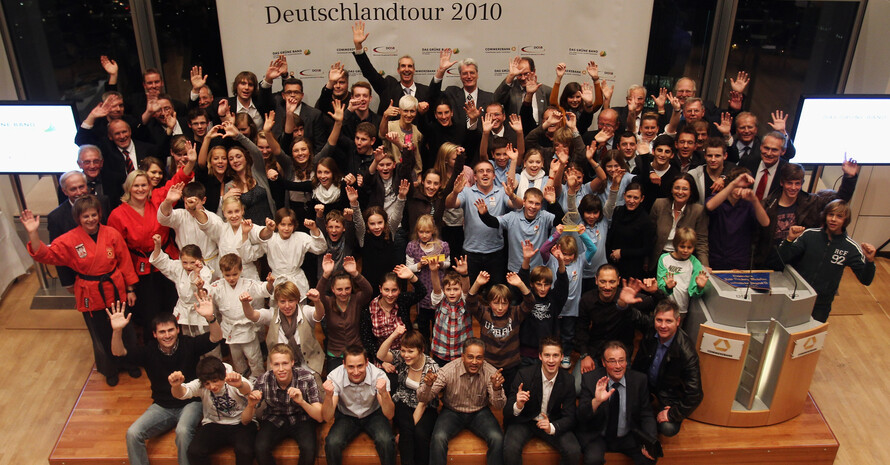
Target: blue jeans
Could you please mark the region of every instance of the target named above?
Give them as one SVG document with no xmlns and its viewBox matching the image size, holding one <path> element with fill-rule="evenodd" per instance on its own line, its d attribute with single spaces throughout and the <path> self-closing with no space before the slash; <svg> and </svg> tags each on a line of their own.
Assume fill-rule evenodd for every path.
<svg viewBox="0 0 890 465">
<path fill-rule="evenodd" d="M 343 452 L 352 440 L 362 431 L 366 432 L 373 440 L 382 465 L 396 465 L 396 452 L 394 436 L 389 420 L 383 414 L 380 408 L 364 418 L 359 418 L 344 414 L 337 410 L 334 421 L 325 441 L 325 450 L 328 465 L 341 465 Z"/>
<path fill-rule="evenodd" d="M 461 413 L 445 408 L 440 412 L 433 431 L 430 447 L 430 465 L 446 465 L 449 440 L 465 428 L 469 430 L 487 442 L 488 447 L 486 465 L 503 465 L 503 448 L 504 438 L 500 426 L 489 408 L 486 407 L 474 413 Z"/>
<path fill-rule="evenodd" d="M 200 423 L 203 415 L 201 402 L 192 402 L 181 408 L 165 408 L 154 403 L 127 429 L 126 438 L 129 462 L 133 465 L 150 465 L 145 443 L 147 439 L 157 437 L 175 427 L 176 436 L 175 441 L 177 447 L 178 461 L 179 465 L 188 465 L 187 451 L 197 427 Z"/>
</svg>

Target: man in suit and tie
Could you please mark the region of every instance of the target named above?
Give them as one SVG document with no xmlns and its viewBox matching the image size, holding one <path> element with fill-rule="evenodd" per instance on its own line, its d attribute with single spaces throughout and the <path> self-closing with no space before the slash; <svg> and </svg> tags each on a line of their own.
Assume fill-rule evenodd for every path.
<svg viewBox="0 0 890 465">
<path fill-rule="evenodd" d="M 632 367 L 636 371 L 647 374 L 649 389 L 657 403 L 658 409 L 656 419 L 659 433 L 665 436 L 673 436 L 679 433 L 682 421 L 691 414 L 703 399 L 699 361 L 694 343 L 680 327 L 681 317 L 678 304 L 670 299 L 664 299 L 655 307 L 652 328 L 646 332 L 641 342 Z"/>
<path fill-rule="evenodd" d="M 156 145 L 133 138 L 130 125 L 122 120 L 117 120 L 110 123 L 108 127 L 108 139 L 110 143 L 106 145 L 103 155 L 105 162 L 105 168 L 126 175 L 138 167 L 140 162 L 145 158 L 150 156 L 158 158 L 163 162 L 167 157 L 160 156 Z"/>
<path fill-rule="evenodd" d="M 535 124 L 540 125 L 543 120 L 543 112 L 547 110 L 551 87 L 537 83 L 534 60 L 529 57 L 513 57 L 510 62 L 508 74 L 495 91 L 494 98 L 504 106 L 508 114 L 519 114 L 527 93 L 526 84 L 537 86 L 530 103 L 533 117 Z M 523 131 L 527 133 L 535 128 L 525 127 Z"/>
<path fill-rule="evenodd" d="M 490 103 L 494 102 L 494 94 L 478 88 L 478 66 L 475 60 L 471 58 L 467 58 L 459 62 L 450 61 L 452 49 L 443 49 L 440 55 L 440 62 L 436 74 L 430 84 L 430 102 L 436 102 L 442 93 L 441 86 L 445 74 L 454 64 L 458 65 L 459 74 L 462 86 L 450 86 L 445 89 L 444 93 L 450 101 L 454 114 L 456 124 L 464 123 L 468 129 L 478 129 L 478 127 L 471 127 L 471 120 L 467 113 L 466 107 L 472 106 L 474 115 L 479 109 L 485 109 Z"/>
<path fill-rule="evenodd" d="M 578 463 L 581 455 L 578 442 L 574 434 L 576 393 L 573 378 L 567 370 L 560 368 L 563 353 L 560 341 L 552 337 L 546 337 L 540 341 L 539 356 L 541 363 L 520 369 L 514 379 L 503 413 L 505 427 L 504 452 L 504 462 L 513 465 L 522 465 L 522 448 L 533 436 L 546 442 L 560 452 L 561 464 L 574 465 Z"/>
<path fill-rule="evenodd" d="M 606 452 L 620 452 L 630 457 L 636 465 L 655 464 L 655 459 L 636 436 L 641 433 L 652 438 L 656 437 L 657 431 L 655 417 L 652 412 L 646 375 L 632 370 L 627 370 L 628 360 L 626 347 L 621 342 L 613 341 L 605 345 L 601 367 L 583 375 L 578 411 L 578 439 L 582 446 L 585 465 L 599 465 L 605 462 L 604 457 Z"/>
<path fill-rule="evenodd" d="M 739 166 L 746 168 L 754 174 L 755 181 L 752 187 L 759 201 L 770 194 L 780 189 L 779 174 L 782 167 L 788 163 L 783 157 L 785 153 L 786 139 L 782 132 L 772 131 L 764 136 L 761 141 L 759 157 L 751 155 L 739 161 Z"/>
<path fill-rule="evenodd" d="M 377 114 L 382 115 L 391 104 L 397 107 L 402 96 L 407 95 L 412 95 L 420 102 L 419 113 L 426 113 L 430 99 L 430 91 L 426 85 L 415 82 L 414 78 L 415 70 L 414 59 L 407 55 L 399 58 L 397 71 L 398 79 L 392 76 L 381 76 L 371 63 L 369 58 L 363 47 L 363 42 L 368 38 L 369 34 L 365 33 L 365 25 L 363 21 L 356 21 L 353 27 L 353 40 L 355 47 L 353 54 L 362 74 L 369 82 L 380 98 Z"/>
<path fill-rule="evenodd" d="M 729 161 L 737 163 L 741 160 L 752 156 L 756 158 L 760 153 L 760 148 L 761 138 L 758 134 L 758 118 L 752 113 L 746 111 L 738 114 L 735 118 L 735 140 L 733 144 L 728 147 L 727 153 Z M 785 123 L 788 117 L 781 111 L 777 111 L 772 114 L 772 121 L 768 124 L 773 130 L 781 132 L 785 136 L 787 141 L 785 153 L 782 158 L 789 162 L 797 152 L 785 129 Z"/>
</svg>

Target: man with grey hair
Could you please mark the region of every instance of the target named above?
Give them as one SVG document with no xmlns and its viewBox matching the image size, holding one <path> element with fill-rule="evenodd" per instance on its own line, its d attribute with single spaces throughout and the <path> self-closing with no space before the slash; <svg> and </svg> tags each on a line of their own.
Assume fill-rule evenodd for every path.
<svg viewBox="0 0 890 465">
<path fill-rule="evenodd" d="M 445 49 L 441 51 L 439 67 L 430 84 L 430 102 L 437 102 L 442 94 L 442 81 L 447 71 L 457 64 L 461 83 L 460 87 L 452 85 L 447 87 L 444 91 L 445 96 L 449 99 L 454 113 L 454 121 L 458 124 L 465 122 L 467 128 L 481 130 L 481 125 L 478 124 L 478 116 L 490 103 L 494 102 L 494 94 L 478 88 L 478 63 L 472 58 L 466 58 L 458 62 L 450 60 L 452 53 L 452 49 Z M 469 115 L 467 109 L 471 109 Z"/>
<path fill-rule="evenodd" d="M 123 193 L 122 185 L 125 180 L 125 174 L 111 170 L 105 168 L 102 150 L 97 145 L 85 144 L 80 146 L 78 153 L 78 159 L 77 163 L 86 179 L 87 192 L 97 196 L 104 207 L 110 207 L 104 214 L 105 219 L 112 209 L 120 204 L 120 198 Z M 64 192 L 64 187 L 60 179 L 60 202 L 67 196 Z"/>
<path fill-rule="evenodd" d="M 62 175 L 59 182 L 61 191 L 65 197 L 58 206 L 47 215 L 47 224 L 50 242 L 67 232 L 77 227 L 79 223 L 73 218 L 73 204 L 78 198 L 90 193 L 87 181 L 87 177 L 82 171 L 69 171 Z M 68 267 L 56 266 L 60 284 L 73 294 L 73 289 L 76 273 Z M 102 224 L 106 222 L 109 211 L 106 198 L 102 205 Z M 99 151 L 93 146 L 92 150 Z"/>
<path fill-rule="evenodd" d="M 519 114 L 524 101 L 528 101 L 532 108 L 532 116 L 536 124 L 540 125 L 543 121 L 543 114 L 547 107 L 552 87 L 539 83 L 536 75 L 534 60 L 529 57 L 517 57 L 510 59 L 508 74 L 494 92 L 494 98 L 504 106 L 507 114 Z M 528 133 L 534 128 L 525 128 Z"/>
<path fill-rule="evenodd" d="M 638 84 L 634 84 L 627 89 L 626 106 L 612 107 L 618 114 L 618 121 L 625 130 L 636 134 L 640 134 L 641 118 L 646 101 L 647 91 L 645 87 Z"/>
<path fill-rule="evenodd" d="M 744 97 L 744 93 L 750 81 L 749 75 L 744 71 L 739 71 L 735 79 L 730 77 L 730 96 L 727 109 L 718 108 L 714 102 L 702 101 L 704 111 L 703 118 L 710 122 L 720 122 L 722 113 L 728 111 L 733 118 L 741 111 Z M 693 79 L 684 76 L 677 80 L 673 89 L 673 96 L 679 100 L 681 108 L 685 107 L 687 99 L 696 97 L 697 91 L 696 83 Z M 657 110 L 660 116 L 659 121 L 660 127 L 664 128 L 670 120 L 673 112 L 672 105 L 660 98 L 656 100 Z"/>
</svg>

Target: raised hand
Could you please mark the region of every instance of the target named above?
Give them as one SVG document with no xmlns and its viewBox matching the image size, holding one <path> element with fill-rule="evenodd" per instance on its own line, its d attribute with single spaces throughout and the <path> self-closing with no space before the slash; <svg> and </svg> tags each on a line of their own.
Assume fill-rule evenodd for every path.
<svg viewBox="0 0 890 465">
<path fill-rule="evenodd" d="M 324 204 L 319 203 L 314 206 L 315 214 L 316 212 L 316 217 L 323 217 L 325 208 Z"/>
<path fill-rule="evenodd" d="M 156 250 L 160 250 L 162 243 L 162 238 L 160 234 L 154 234 L 152 237 L 152 242 L 153 240 L 154 247 Z"/>
<path fill-rule="evenodd" d="M 355 259 L 351 256 L 346 256 L 343 260 L 343 268 L 346 272 L 352 276 L 356 276 L 358 274 L 357 267 Z"/>
<path fill-rule="evenodd" d="M 406 266 L 402 264 L 398 264 L 392 271 L 401 279 L 410 280 L 415 276 L 411 269 Z"/>
<path fill-rule="evenodd" d="M 249 294 L 251 293 L 244 291 L 246 292 L 242 292 L 239 296 L 239 301 L 246 304 L 249 304 L 253 302 L 253 297 Z"/>
<path fill-rule="evenodd" d="M 384 112 L 383 116 L 390 119 L 398 117 L 400 114 L 400 110 L 398 106 L 394 106 L 392 100 L 390 100 L 390 103 L 388 107 Z"/>
<path fill-rule="evenodd" d="M 406 200 L 411 185 L 408 179 L 402 179 L 399 186 L 398 193 L 398 198 L 402 200 Z"/>
<path fill-rule="evenodd" d="M 254 390 L 247 397 L 249 407 L 256 407 L 262 399 L 262 391 Z"/>
<path fill-rule="evenodd" d="M 594 399 L 600 405 L 606 402 L 611 396 L 615 391 L 616 389 L 608 390 L 608 377 L 604 376 L 597 381 L 595 390 Z"/>
<path fill-rule="evenodd" d="M 508 123 L 510 127 L 514 132 L 518 134 L 523 132 L 523 129 L 521 119 L 519 115 L 511 113 L 508 119 Z"/>
<path fill-rule="evenodd" d="M 537 75 L 533 72 L 529 72 L 528 76 L 526 79 L 525 89 L 527 94 L 532 94 L 536 93 L 538 89 L 543 85 L 537 81 Z"/>
<path fill-rule="evenodd" d="M 721 120 L 719 124 L 715 122 L 713 123 L 719 132 L 725 136 L 729 135 L 732 128 L 732 123 L 733 119 L 729 112 L 723 112 L 721 116 Z"/>
<path fill-rule="evenodd" d="M 459 192 L 465 188 L 467 181 L 464 173 L 461 173 L 456 176 L 454 183 L 453 192 Z"/>
<path fill-rule="evenodd" d="M 110 325 L 113 330 L 121 330 L 126 327 L 132 316 L 132 312 L 128 315 L 124 316 L 126 308 L 126 304 L 117 300 L 111 308 L 106 308 L 106 313 L 109 318 Z"/>
<path fill-rule="evenodd" d="M 476 207 L 480 215 L 483 215 L 488 212 L 487 206 L 485 200 L 485 199 L 480 198 L 475 201 L 474 204 Z"/>
<path fill-rule="evenodd" d="M 190 82 L 192 86 L 192 91 L 197 93 L 200 88 L 206 85 L 207 75 L 203 75 L 203 70 L 201 66 L 193 66 L 190 71 Z"/>
<path fill-rule="evenodd" d="M 519 287 L 523 284 L 521 279 L 517 273 L 513 272 L 509 272 L 506 276 L 506 280 L 510 285 L 515 287 Z"/>
<path fill-rule="evenodd" d="M 530 391 L 523 390 L 524 383 L 520 383 L 517 391 L 516 400 L 516 407 L 521 410 L 525 405 L 528 401 L 530 397 Z"/>
<path fill-rule="evenodd" d="M 266 172 L 267 179 L 271 180 L 272 181 L 276 181 L 279 177 L 279 172 L 273 169 L 268 169 Z"/>
<path fill-rule="evenodd" d="M 509 63 L 508 74 L 514 77 L 518 76 L 520 73 L 521 59 L 518 55 L 510 59 Z"/>
<path fill-rule="evenodd" d="M 572 131 L 576 131 L 577 129 L 577 116 L 572 112 L 567 111 L 565 115 L 566 123 L 566 127 L 572 130 Z"/>
<path fill-rule="evenodd" d="M 674 278 L 674 274 L 670 272 L 668 272 L 665 277 L 665 287 L 669 289 L 673 289 L 676 285 L 677 284 Z"/>
<path fill-rule="evenodd" d="M 452 269 L 456 272 L 462 275 L 467 275 L 468 265 L 467 256 L 465 255 L 462 257 L 456 257 L 455 262 L 457 262 L 453 265 Z"/>
<path fill-rule="evenodd" d="M 265 74 L 265 78 L 266 82 L 272 83 L 275 79 L 283 75 L 286 75 L 288 70 L 288 66 L 286 58 L 284 55 L 279 55 L 276 59 L 272 60 L 269 65 Z"/>
<path fill-rule="evenodd" d="M 386 389 L 387 382 L 386 378 L 380 378 L 376 379 L 376 386 L 375 386 L 378 392 L 378 394 L 382 395 L 386 395 L 387 393 L 387 387 Z"/>
<path fill-rule="evenodd" d="M 243 383 L 243 379 L 240 373 L 236 372 L 230 372 L 226 374 L 225 379 L 225 383 L 231 386 L 236 388 L 240 388 Z"/>
<path fill-rule="evenodd" d="M 111 76 L 116 76 L 119 72 L 119 67 L 115 60 L 110 59 L 108 56 L 102 55 L 100 58 L 100 63 L 104 71 Z"/>
<path fill-rule="evenodd" d="M 438 70 L 442 73 L 451 68 L 451 67 L 458 62 L 451 60 L 453 52 L 451 48 L 445 48 L 440 51 L 439 62 Z"/>
<path fill-rule="evenodd" d="M 253 225 L 252 220 L 248 219 L 243 219 L 242 222 L 241 227 L 242 233 L 246 234 L 250 232 L 253 227 Z"/>
<path fill-rule="evenodd" d="M 650 294 L 653 294 L 658 291 L 658 284 L 656 278 L 646 278 L 642 280 L 643 286 L 642 290 Z"/>
<path fill-rule="evenodd" d="M 738 71 L 736 79 L 730 78 L 730 85 L 732 90 L 739 93 L 743 93 L 747 87 L 750 81 L 749 75 L 744 71 Z"/>
<path fill-rule="evenodd" d="M 599 79 L 598 65 L 594 61 L 590 60 L 587 65 L 587 73 L 594 83 L 598 81 Z M 583 89 L 583 83 L 582 86 Z"/>
<path fill-rule="evenodd" d="M 26 209 L 20 213 L 20 219 L 25 229 L 29 234 L 37 232 L 39 228 L 40 224 L 39 219 L 39 215 L 35 215 L 30 209 Z"/>
<path fill-rule="evenodd" d="M 481 271 L 478 275 L 476 279 L 475 284 L 479 285 L 483 285 L 487 284 L 490 280 L 490 274 L 486 271 Z"/>
<path fill-rule="evenodd" d="M 643 301 L 642 299 L 636 295 L 642 290 L 642 282 L 634 278 L 628 280 L 623 278 L 622 283 L 623 287 L 619 296 L 619 303 L 623 303 L 625 305 L 635 304 Z"/>
<path fill-rule="evenodd" d="M 557 80 L 561 80 L 562 78 L 565 74 L 567 66 L 565 63 L 558 63 L 556 66 L 556 70 Z"/>
<path fill-rule="evenodd" d="M 481 108 L 477 107 L 474 102 L 468 102 L 470 101 L 464 103 L 464 109 L 469 119 L 474 122 L 476 121 L 481 113 Z"/>
<path fill-rule="evenodd" d="M 594 138 L 598 144 L 604 144 L 614 136 L 614 130 L 610 127 L 604 127 L 598 131 Z"/>
<path fill-rule="evenodd" d="M 855 159 L 851 158 L 847 159 L 847 155 L 845 152 L 844 157 L 844 161 L 842 165 L 842 170 L 847 177 L 854 177 L 858 175 L 860 168 L 858 164 Z"/>
<path fill-rule="evenodd" d="M 396 337 L 401 336 L 406 333 L 407 329 L 404 325 L 398 323 L 393 332 L 394 333 Z"/>
<path fill-rule="evenodd" d="M 667 92 L 668 94 L 667 88 L 660 88 L 658 96 L 652 95 L 650 96 L 654 101 L 658 109 L 663 109 L 665 104 L 667 100 Z"/>
<path fill-rule="evenodd" d="M 93 116 L 95 118 L 101 118 L 105 117 L 109 114 L 110 110 L 110 106 L 107 100 L 98 103 L 93 109 L 90 113 L 90 116 Z"/>
<path fill-rule="evenodd" d="M 544 187 L 543 195 L 544 193 L 544 200 L 551 204 L 556 203 L 556 193 L 555 186 L 552 185 L 548 185 Z"/>
<path fill-rule="evenodd" d="M 492 131 L 494 124 L 494 119 L 490 113 L 486 113 L 482 119 L 482 129 L 483 133 L 489 133 Z"/>
<path fill-rule="evenodd" d="M 345 67 L 341 64 L 342 63 L 338 61 L 331 65 L 328 76 L 328 80 L 332 85 L 343 77 Z"/>
<path fill-rule="evenodd" d="M 667 97 L 667 98 L 671 105 L 674 111 L 680 111 L 681 109 L 681 104 L 679 98 L 675 96 L 670 92 L 668 92 Z"/>
<path fill-rule="evenodd" d="M 271 131 L 275 123 L 275 110 L 270 110 L 265 116 L 263 127 L 263 131 L 267 132 Z M 339 100 L 334 100 L 337 101 Z"/>
<path fill-rule="evenodd" d="M 222 126 L 225 132 L 222 138 L 237 138 L 241 133 L 239 129 L 235 126 L 234 122 L 230 121 L 223 121 Z"/>
<path fill-rule="evenodd" d="M 730 91 L 730 95 L 728 103 L 730 108 L 734 110 L 741 110 L 742 106 L 742 93 L 734 91 Z"/>
<path fill-rule="evenodd" d="M 786 133 L 786 126 L 787 120 L 789 115 L 785 114 L 782 110 L 775 110 L 771 115 L 772 121 L 768 123 L 770 127 L 774 130 L 779 132 Z"/>
<path fill-rule="evenodd" d="M 318 302 L 320 298 L 320 294 L 318 290 L 314 288 L 308 290 L 306 294 L 306 298 L 310 301 L 314 303 Z"/>
<path fill-rule="evenodd" d="M 359 195 L 357 190 L 353 187 L 347 184 L 346 188 L 347 197 L 351 205 L 358 204 L 359 199 Z"/>
<path fill-rule="evenodd" d="M 531 259 L 538 253 L 538 249 L 534 247 L 534 245 L 530 240 L 526 240 L 522 242 L 522 253 L 524 259 Z"/>
<path fill-rule="evenodd" d="M 221 99 L 218 104 L 217 111 L 219 117 L 223 118 L 227 118 L 230 113 L 230 107 L 227 99 Z"/>
<path fill-rule="evenodd" d="M 593 85 L 586 82 L 581 84 L 581 97 L 584 104 L 588 106 L 593 105 L 595 96 L 595 91 Z"/>
<path fill-rule="evenodd" d="M 355 175 L 351 173 L 347 173 L 342 179 L 345 184 L 349 186 L 353 185 L 356 181 L 356 177 Z"/>
<path fill-rule="evenodd" d="M 330 398 L 330 396 L 333 396 L 334 390 L 334 385 L 332 380 L 328 378 L 323 384 L 323 389 L 326 395 L 326 398 Z"/>
<path fill-rule="evenodd" d="M 360 50 L 364 41 L 368 38 L 369 34 L 365 32 L 365 23 L 362 21 L 356 21 L 352 27 L 353 35 L 353 40 L 356 50 Z"/>
<path fill-rule="evenodd" d="M 180 371 L 173 371 L 168 377 L 168 381 L 170 385 L 174 387 L 182 385 L 185 380 L 184 374 Z"/>
<path fill-rule="evenodd" d="M 349 208 L 344 208 L 342 213 L 345 220 L 348 221 L 352 221 L 354 212 L 353 209 Z"/>
<path fill-rule="evenodd" d="M 307 218 L 305 219 L 304 220 L 304 226 L 309 230 L 314 232 L 317 228 L 316 222 L 313 220 Z"/>
<path fill-rule="evenodd" d="M 695 281 L 696 285 L 701 289 L 705 287 L 708 281 L 708 273 L 703 270 L 699 272 L 700 273 L 696 276 Z"/>
<path fill-rule="evenodd" d="M 615 86 L 613 85 L 610 86 L 605 80 L 600 80 L 601 89 L 602 91 L 604 100 L 611 100 L 614 90 Z"/>
<path fill-rule="evenodd" d="M 332 257 L 332 254 L 328 253 L 329 254 L 325 254 L 322 260 L 322 268 L 324 276 L 328 277 L 334 270 L 335 266 L 335 262 Z"/>
</svg>

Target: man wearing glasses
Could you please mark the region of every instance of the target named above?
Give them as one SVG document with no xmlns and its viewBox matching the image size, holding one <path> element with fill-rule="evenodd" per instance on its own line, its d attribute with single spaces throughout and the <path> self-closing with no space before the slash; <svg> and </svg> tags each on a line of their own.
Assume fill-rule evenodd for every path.
<svg viewBox="0 0 890 465">
<path fill-rule="evenodd" d="M 646 375 L 627 369 L 628 361 L 627 351 L 623 343 L 616 341 L 606 343 L 603 353 L 602 366 L 583 375 L 578 411 L 578 427 L 577 436 L 582 447 L 585 465 L 603 464 L 606 452 L 620 452 L 630 457 L 635 465 L 652 464 L 656 461 L 637 436 L 656 437 L 656 424 L 650 401 Z"/>
</svg>

